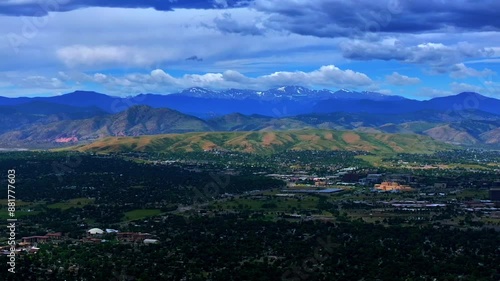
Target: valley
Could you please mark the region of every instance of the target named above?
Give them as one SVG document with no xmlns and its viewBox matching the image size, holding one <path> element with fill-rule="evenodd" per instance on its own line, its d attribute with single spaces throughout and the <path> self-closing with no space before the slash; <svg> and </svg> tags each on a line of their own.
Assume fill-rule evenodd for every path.
<svg viewBox="0 0 500 281">
<path fill-rule="evenodd" d="M 271 153 L 249 152 L 230 150 L 194 151 L 164 150 L 123 150 L 97 152 L 52 151 L 0 152 L 0 169 L 15 169 L 17 178 L 16 217 L 21 226 L 18 233 L 17 277 L 27 280 L 99 279 L 103 280 L 141 277 L 145 280 L 164 279 L 226 280 L 235 276 L 245 279 L 255 276 L 266 276 L 265 280 L 292 280 L 306 274 L 315 280 L 341 280 L 366 273 L 389 281 L 395 275 L 406 278 L 437 277 L 450 278 L 458 273 L 468 280 L 490 280 L 497 277 L 499 216 L 498 203 L 491 191 L 497 189 L 500 154 L 495 151 L 454 149 L 431 153 L 373 152 L 361 151 L 275 150 Z M 316 251 L 323 252 L 321 270 L 312 271 L 300 264 L 315 257 Z M 480 271 L 475 264 L 466 263 L 460 249 L 482 264 Z M 408 186 L 404 189 L 385 190 L 377 188 L 381 184 L 391 186 Z M 398 263 L 399 267 L 388 266 L 385 271 L 376 266 L 380 262 L 390 264 Z M 0 275 L 3 279 L 7 271 L 7 263 L 2 262 Z M 128 262 L 132 253 L 138 258 L 133 264 Z M 8 237 L 5 227 L 0 233 L 0 237 Z M 7 206 L 7 199 L 3 198 L 0 205 Z M 371 161 L 372 157 L 379 159 L 379 165 Z M 8 240 L 0 238 L 1 246 Z M 450 249 L 459 253 L 448 255 Z M 54 270 L 49 264 L 58 264 Z M 436 262 L 441 269 L 435 270 Z"/>
</svg>

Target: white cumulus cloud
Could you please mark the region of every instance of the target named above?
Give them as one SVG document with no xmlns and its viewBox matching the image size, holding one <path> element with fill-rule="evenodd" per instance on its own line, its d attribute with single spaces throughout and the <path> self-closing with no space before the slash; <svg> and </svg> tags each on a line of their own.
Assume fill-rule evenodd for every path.
<svg viewBox="0 0 500 281">
<path fill-rule="evenodd" d="M 419 78 L 415 77 L 411 77 L 404 75 L 402 75 L 397 72 L 394 72 L 390 75 L 386 76 L 386 81 L 390 84 L 399 86 L 419 84 L 421 81 Z"/>
</svg>

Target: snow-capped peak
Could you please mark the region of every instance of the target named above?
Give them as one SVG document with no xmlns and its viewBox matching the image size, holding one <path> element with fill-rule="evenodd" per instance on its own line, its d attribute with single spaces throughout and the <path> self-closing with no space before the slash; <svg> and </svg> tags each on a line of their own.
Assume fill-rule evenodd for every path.
<svg viewBox="0 0 500 281">
<path fill-rule="evenodd" d="M 189 88 L 177 94 L 194 97 L 222 99 L 245 99 L 272 100 L 292 100 L 296 101 L 303 100 L 345 99 L 362 99 L 381 100 L 402 98 L 397 96 L 387 96 L 374 92 L 358 92 L 345 89 L 334 91 L 328 89 L 316 90 L 300 86 L 283 86 L 278 88 L 262 91 L 243 89 L 231 89 L 216 91 L 214 91 L 198 87 Z"/>
</svg>

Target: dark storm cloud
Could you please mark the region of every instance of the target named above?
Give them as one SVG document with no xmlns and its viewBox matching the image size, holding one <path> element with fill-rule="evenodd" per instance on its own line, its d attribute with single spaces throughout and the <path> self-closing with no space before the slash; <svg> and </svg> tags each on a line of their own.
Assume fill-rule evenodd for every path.
<svg viewBox="0 0 500 281">
<path fill-rule="evenodd" d="M 185 59 L 187 61 L 195 61 L 199 62 L 203 61 L 203 58 L 199 57 L 195 55 L 193 56 L 191 56 Z"/>
<path fill-rule="evenodd" d="M 426 1 L 416 0 L 405 1 L 401 0 L 382 0 L 378 1 L 368 0 L 349 1 L 333 0 L 299 1 L 291 0 L 257 0 L 250 6 L 270 15 L 267 27 L 304 35 L 311 35 L 319 37 L 353 37 L 371 32 L 410 33 L 439 31 L 454 28 L 460 30 L 500 30 L 500 17 L 498 13 L 500 9 L 500 1 L 496 0 L 475 1 L 467 0 L 456 1 L 448 0 L 430 0 Z"/>
<path fill-rule="evenodd" d="M 228 0 L 224 1 L 210 0 L 150 0 L 146 1 L 142 0 L 59 0 L 35 0 L 31 1 L 9 0 L 0 1 L 0 14 L 15 16 L 43 16 L 50 12 L 61 12 L 74 10 L 89 7 L 108 7 L 131 8 L 153 8 L 162 11 L 169 11 L 178 8 L 201 9 L 212 9 L 219 8 L 230 7 L 238 7 L 246 5 L 247 1 L 239 0 Z"/>
<path fill-rule="evenodd" d="M 214 19 L 215 28 L 220 31 L 224 33 L 236 33 L 244 35 L 261 35 L 265 33 L 265 31 L 263 28 L 259 28 L 255 23 L 246 23 L 238 22 L 237 20 L 233 19 L 232 15 L 228 13 L 223 13 L 222 17 L 218 17 Z"/>
<path fill-rule="evenodd" d="M 432 23 L 431 27 L 438 28 L 445 26 L 452 26 L 460 28 L 478 30 L 489 29 L 500 30 L 500 19 L 499 15 L 500 1 L 494 0 L 475 1 L 471 0 L 452 1 L 448 0 L 435 0 L 433 1 L 409 1 L 406 5 L 407 13 L 416 16 L 423 16 L 426 22 Z"/>
<path fill-rule="evenodd" d="M 0 4 L 0 14 L 16 16 L 41 16 L 46 15 L 48 11 L 68 11 L 88 7 L 153 8 L 157 10 L 166 11 L 178 8 L 203 9 L 217 9 L 248 6 L 254 9 L 269 14 L 269 19 L 265 24 L 266 28 L 305 35 L 310 35 L 320 37 L 350 37 L 362 35 L 368 32 L 384 32 L 405 33 L 426 32 L 452 28 L 467 30 L 500 30 L 500 17 L 497 13 L 500 9 L 500 0 L 490 0 L 477 1 L 469 0 L 359 0 L 355 1 L 347 0 L 148 0 L 55 0 L 2 0 Z M 225 32 L 238 32 L 238 29 L 228 29 L 227 22 L 223 22 L 218 25 Z M 249 33 L 248 28 L 243 28 L 240 32 Z M 249 32 L 257 35 L 256 29 Z"/>
<path fill-rule="evenodd" d="M 343 42 L 340 46 L 342 54 L 345 58 L 357 60 L 395 60 L 410 63 L 429 65 L 435 72 L 444 73 L 449 71 L 450 66 L 467 58 L 482 57 L 488 57 L 493 55 L 493 50 L 473 45 L 465 42 L 461 42 L 450 46 L 439 43 L 426 43 L 417 45 L 407 46 L 396 40 L 392 41 L 389 40 L 377 42 L 369 42 L 357 40 Z"/>
</svg>

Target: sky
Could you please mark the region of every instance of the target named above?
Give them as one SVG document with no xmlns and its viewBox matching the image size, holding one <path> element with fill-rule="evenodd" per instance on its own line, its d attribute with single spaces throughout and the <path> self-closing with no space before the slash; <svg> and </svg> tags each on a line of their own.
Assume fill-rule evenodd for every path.
<svg viewBox="0 0 500 281">
<path fill-rule="evenodd" d="M 117 96 L 128 96 L 144 93 L 170 94 L 191 87 L 202 87 L 214 90 L 233 88 L 263 90 L 282 86 L 295 85 L 318 89 L 372 91 L 422 100 L 469 91 L 500 99 L 500 0 L 376 0 L 150 0 L 1 0 L 0 5 L 0 96 L 54 96 L 78 90 L 90 90 Z"/>
</svg>

